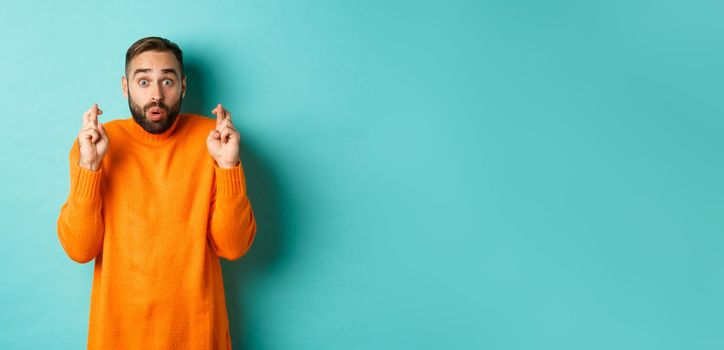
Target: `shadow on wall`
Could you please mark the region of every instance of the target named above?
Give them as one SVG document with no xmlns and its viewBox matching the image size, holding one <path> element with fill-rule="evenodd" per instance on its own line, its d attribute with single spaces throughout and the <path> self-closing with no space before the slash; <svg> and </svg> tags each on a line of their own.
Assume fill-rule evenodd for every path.
<svg viewBox="0 0 724 350">
<path fill-rule="evenodd" d="M 283 202 L 280 197 L 281 185 L 270 168 L 252 147 L 251 137 L 240 128 L 241 138 L 240 153 L 246 179 L 248 195 L 252 205 L 257 225 L 257 230 L 254 242 L 249 252 L 237 261 L 230 262 L 222 258 L 221 261 L 233 349 L 250 349 L 250 331 L 255 328 L 247 321 L 251 318 L 247 313 L 253 302 L 249 296 L 251 290 L 263 274 L 283 259 L 283 242 L 287 241 L 284 236 L 285 221 L 282 214 L 287 213 L 282 207 Z M 213 96 L 207 96 L 209 91 L 214 91 L 215 82 L 220 78 L 214 75 L 213 65 L 196 57 L 187 56 L 184 63 L 187 77 L 187 92 L 182 107 L 182 111 L 214 117 L 210 111 L 218 104 L 225 101 L 216 101 Z M 239 117 L 234 117 L 237 128 Z"/>
</svg>

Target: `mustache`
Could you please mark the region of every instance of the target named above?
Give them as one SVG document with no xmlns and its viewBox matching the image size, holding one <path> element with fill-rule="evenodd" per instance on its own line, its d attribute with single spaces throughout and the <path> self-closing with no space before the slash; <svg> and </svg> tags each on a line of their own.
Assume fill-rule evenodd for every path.
<svg viewBox="0 0 724 350">
<path fill-rule="evenodd" d="M 144 113 L 148 111 L 149 109 L 154 108 L 160 108 L 164 110 L 164 111 L 168 113 L 170 111 L 170 107 L 163 102 L 161 101 L 157 102 L 154 102 L 150 103 L 145 106 L 144 107 Z"/>
</svg>

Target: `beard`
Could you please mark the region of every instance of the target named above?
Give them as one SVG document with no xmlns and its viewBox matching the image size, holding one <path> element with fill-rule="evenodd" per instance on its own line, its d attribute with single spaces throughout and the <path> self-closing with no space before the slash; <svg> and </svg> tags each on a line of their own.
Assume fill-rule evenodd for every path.
<svg viewBox="0 0 724 350">
<path fill-rule="evenodd" d="M 132 114 L 134 121 L 146 131 L 152 134 L 161 134 L 167 131 L 174 123 L 179 113 L 183 99 L 181 96 L 178 102 L 172 106 L 167 105 L 161 101 L 156 102 L 152 102 L 142 107 L 134 102 L 129 93 L 128 100 L 129 108 Z M 165 110 L 166 118 L 156 121 L 150 120 L 147 116 L 148 110 L 155 107 Z"/>
</svg>

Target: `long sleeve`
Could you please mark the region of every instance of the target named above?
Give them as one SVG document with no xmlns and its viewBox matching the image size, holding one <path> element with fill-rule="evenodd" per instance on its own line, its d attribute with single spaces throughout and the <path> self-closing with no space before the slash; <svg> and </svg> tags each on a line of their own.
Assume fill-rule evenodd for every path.
<svg viewBox="0 0 724 350">
<path fill-rule="evenodd" d="M 73 146 L 69 155 L 70 165 L 70 192 L 67 200 L 61 209 L 57 224 L 58 236 L 63 248 L 69 257 L 76 262 L 83 263 L 91 261 L 99 254 L 103 242 L 104 228 L 101 210 L 101 200 L 100 185 L 102 177 L 101 170 L 95 172 L 78 166 L 79 154 L 77 139 Z"/>
<path fill-rule="evenodd" d="M 216 254 L 229 260 L 236 260 L 245 254 L 252 245 L 256 231 L 256 224 L 252 208 L 246 193 L 246 185 L 242 166 L 240 164 L 233 168 L 227 169 L 215 167 L 215 191 L 211 201 L 208 238 Z"/>
</svg>

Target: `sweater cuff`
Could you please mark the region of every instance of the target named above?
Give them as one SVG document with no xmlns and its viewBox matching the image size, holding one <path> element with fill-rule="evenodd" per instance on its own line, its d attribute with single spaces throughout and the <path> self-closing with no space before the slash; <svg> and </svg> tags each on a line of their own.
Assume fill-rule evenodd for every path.
<svg viewBox="0 0 724 350">
<path fill-rule="evenodd" d="M 242 168 L 241 167 L 241 162 L 238 165 L 232 168 L 221 168 L 217 166 L 215 168 L 217 194 L 221 196 L 232 197 L 241 196 L 245 195 L 246 190 L 245 185 L 245 181 Z"/>
<path fill-rule="evenodd" d="M 92 171 L 76 165 L 76 177 L 72 192 L 75 196 L 86 199 L 92 200 L 100 196 L 101 171 Z"/>
</svg>

